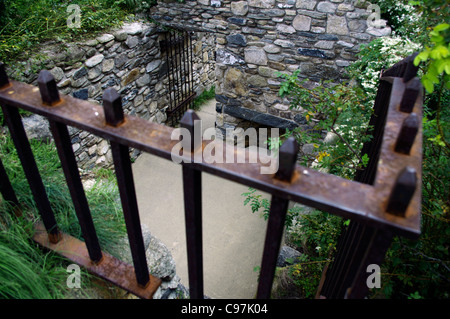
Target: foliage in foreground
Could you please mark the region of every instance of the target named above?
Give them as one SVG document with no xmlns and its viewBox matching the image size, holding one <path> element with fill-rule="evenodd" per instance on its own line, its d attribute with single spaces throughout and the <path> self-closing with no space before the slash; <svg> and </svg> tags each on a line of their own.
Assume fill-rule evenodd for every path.
<svg viewBox="0 0 450 319">
<path fill-rule="evenodd" d="M 55 253 L 44 251 L 30 239 L 33 233 L 33 223 L 39 219 L 37 210 L 17 154 L 11 139 L 6 136 L 0 136 L 0 156 L 13 186 L 22 208 L 22 217 L 15 217 L 12 208 L 4 201 L 0 202 L 0 297 L 17 299 L 30 298 L 34 299 L 47 298 L 72 298 L 71 291 L 67 290 L 66 282 L 68 274 L 66 268 L 69 262 Z M 52 143 L 44 144 L 35 140 L 31 140 L 31 145 L 52 207 L 61 230 L 82 240 L 81 231 L 65 181 L 55 147 Z M 118 191 L 112 174 L 107 171 L 99 171 L 96 176 L 98 182 L 86 192 L 101 248 L 114 254 L 114 247 L 126 233 L 118 198 Z M 92 278 L 87 272 L 82 271 L 82 286 L 78 293 L 83 295 L 92 284 Z"/>
<path fill-rule="evenodd" d="M 14 61 L 18 57 L 24 59 L 35 48 L 36 44 L 47 40 L 54 39 L 61 41 L 68 41 L 76 39 L 91 33 L 97 33 L 120 24 L 133 10 L 122 1 L 102 0 L 80 0 L 75 3 L 80 8 L 81 20 L 81 28 L 75 28 L 68 27 L 68 20 L 74 11 L 68 11 L 68 6 L 73 2 L 69 1 L 43 0 L 32 1 L 24 0 L 5 0 L 0 3 L 0 61 L 7 63 Z"/>
</svg>

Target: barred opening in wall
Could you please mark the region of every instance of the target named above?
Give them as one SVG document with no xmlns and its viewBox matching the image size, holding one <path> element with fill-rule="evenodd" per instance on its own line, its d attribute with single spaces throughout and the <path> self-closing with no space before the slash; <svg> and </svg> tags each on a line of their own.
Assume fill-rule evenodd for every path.
<svg viewBox="0 0 450 319">
<path fill-rule="evenodd" d="M 162 55 L 165 61 L 161 69 L 159 76 L 167 81 L 168 93 L 168 106 L 166 110 L 167 116 L 167 124 L 173 126 L 177 125 L 182 116 L 186 110 L 192 107 L 193 100 L 195 96 L 194 88 L 193 65 L 192 32 L 183 30 L 172 29 L 161 34 L 160 46 Z"/>
</svg>

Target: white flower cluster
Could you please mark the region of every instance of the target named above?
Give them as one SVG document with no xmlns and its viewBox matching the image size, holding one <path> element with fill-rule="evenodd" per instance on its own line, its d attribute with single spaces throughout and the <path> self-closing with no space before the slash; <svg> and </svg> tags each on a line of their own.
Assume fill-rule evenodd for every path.
<svg viewBox="0 0 450 319">
<path fill-rule="evenodd" d="M 421 49 L 420 45 L 411 41 L 410 40 L 398 37 L 383 37 L 378 39 L 380 47 L 380 53 L 383 57 L 383 60 L 373 61 L 369 64 L 365 70 L 364 74 L 361 75 L 361 84 L 367 92 L 375 92 L 378 82 L 380 70 L 386 67 L 390 67 L 407 56 Z"/>
</svg>

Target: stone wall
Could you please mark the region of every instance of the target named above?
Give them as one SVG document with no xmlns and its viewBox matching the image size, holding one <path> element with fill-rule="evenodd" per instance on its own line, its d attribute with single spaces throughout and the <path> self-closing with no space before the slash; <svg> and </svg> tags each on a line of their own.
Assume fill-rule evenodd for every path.
<svg viewBox="0 0 450 319">
<path fill-rule="evenodd" d="M 61 93 L 101 104 L 104 90 L 113 86 L 121 95 L 125 113 L 143 118 L 156 123 L 165 123 L 167 117 L 165 111 L 168 105 L 168 83 L 167 68 L 163 67 L 165 63 L 165 54 L 161 53 L 160 42 L 163 30 L 155 24 L 139 21 L 126 23 L 122 28 L 110 31 L 94 38 L 75 43 L 48 43 L 42 46 L 40 54 L 45 56 L 44 66 L 53 74 Z M 194 53 L 193 66 L 194 89 L 198 94 L 215 84 L 214 52 L 215 48 L 215 35 L 204 32 L 196 32 L 193 36 L 193 49 Z M 95 165 L 107 167 L 112 166 L 112 155 L 107 141 L 87 132 L 70 128 L 73 147 L 79 166 L 85 169 L 92 169 Z M 28 62 L 27 70 L 19 75 L 12 70 L 7 71 L 14 78 L 37 85 L 37 72 L 42 68 L 33 66 Z M 34 136 L 35 128 L 47 126 L 35 123 L 46 120 L 35 115 L 26 121 L 35 124 L 31 125 L 24 124 L 30 129 L 29 133 Z M 136 157 L 138 152 L 131 150 L 132 157 Z M 46 137 L 52 138 L 48 132 Z"/>
<path fill-rule="evenodd" d="M 223 133 L 228 128 L 242 127 L 259 125 L 269 127 L 292 128 L 306 123 L 301 110 L 289 110 L 289 101 L 277 96 L 281 81 L 276 72 L 291 73 L 300 68 L 301 77 L 311 79 L 311 85 L 323 79 L 339 81 L 345 77 L 345 67 L 355 60 L 360 44 L 369 42 L 375 37 L 390 34 L 390 28 L 376 29 L 368 27 L 366 21 L 369 14 L 366 10 L 369 3 L 362 1 L 332 0 L 258 0 L 238 1 L 188 0 L 183 3 L 167 0 L 159 1 L 150 16 L 162 24 L 210 32 L 215 34 L 217 39 L 216 58 L 216 75 L 217 125 Z"/>
</svg>

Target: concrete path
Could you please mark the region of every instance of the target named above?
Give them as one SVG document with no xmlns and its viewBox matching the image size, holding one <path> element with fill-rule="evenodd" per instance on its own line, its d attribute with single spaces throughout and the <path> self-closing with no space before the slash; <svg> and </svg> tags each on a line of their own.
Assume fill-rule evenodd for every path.
<svg viewBox="0 0 450 319">
<path fill-rule="evenodd" d="M 204 290 L 206 295 L 212 298 L 226 298 L 237 299 L 254 298 L 256 293 L 258 273 L 254 271 L 255 266 L 260 266 L 267 223 L 257 214 L 252 214 L 250 207 L 242 205 L 244 198 L 241 194 L 248 191 L 248 187 L 213 176 L 203 172 L 202 177 L 203 187 L 202 191 L 203 201 L 203 238 Z M 184 215 L 183 191 L 180 165 L 148 154 L 142 154 L 133 165 L 133 169 L 141 221 L 150 229 L 151 233 L 165 243 L 170 250 L 176 262 L 177 273 L 180 277 L 184 286 L 189 287 L 188 277 Z M 215 117 L 215 100 L 206 104 L 197 113 L 203 121 L 203 129 L 214 127 Z"/>
</svg>

